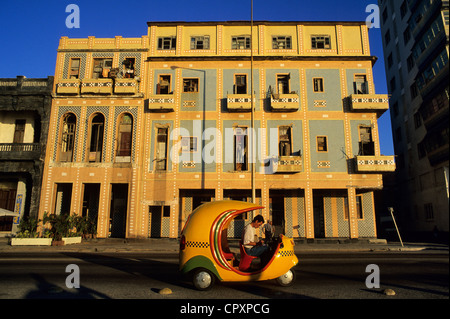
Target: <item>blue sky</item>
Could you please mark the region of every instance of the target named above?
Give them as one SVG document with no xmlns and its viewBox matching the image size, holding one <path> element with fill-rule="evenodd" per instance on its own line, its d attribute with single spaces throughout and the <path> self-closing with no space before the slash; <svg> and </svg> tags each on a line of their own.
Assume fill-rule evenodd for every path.
<svg viewBox="0 0 450 319">
<path fill-rule="evenodd" d="M 13 78 L 19 75 L 24 75 L 28 78 L 43 77 L 54 74 L 57 49 L 60 37 L 83 38 L 90 36 L 103 37 L 113 37 L 117 35 L 125 37 L 139 37 L 146 34 L 146 21 L 213 21 L 250 20 L 250 0 L 128 0 L 124 1 L 112 0 L 1 0 L 0 17 L 0 35 L 3 42 L 0 52 L 0 78 Z M 366 7 L 371 4 L 378 4 L 376 0 L 254 0 L 254 20 L 283 21 L 365 21 L 367 16 Z M 369 32 L 371 47 L 371 53 L 379 58 L 374 68 L 375 87 L 378 94 L 387 94 L 387 89 L 380 29 L 372 28 Z M 394 155 L 389 111 L 379 119 L 381 154 Z M 65 8 L 70 4 L 77 4 L 80 9 L 80 29 L 67 29 L 65 22 L 68 15 Z"/>
</svg>

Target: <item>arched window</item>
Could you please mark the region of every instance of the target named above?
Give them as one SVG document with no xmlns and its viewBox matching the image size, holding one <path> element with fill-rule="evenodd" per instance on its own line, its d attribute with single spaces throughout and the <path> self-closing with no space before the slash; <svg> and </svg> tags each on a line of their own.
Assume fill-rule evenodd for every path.
<svg viewBox="0 0 450 319">
<path fill-rule="evenodd" d="M 128 113 L 124 113 L 120 118 L 118 125 L 118 133 L 116 159 L 120 161 L 131 161 L 132 140 L 133 130 L 133 120 L 132 115 Z M 117 157 L 121 157 L 119 160 Z"/>
<path fill-rule="evenodd" d="M 97 112 L 93 117 L 91 123 L 91 133 L 89 151 L 89 162 L 101 162 L 102 160 L 103 141 L 104 137 L 104 127 L 105 119 L 103 115 Z"/>
<path fill-rule="evenodd" d="M 60 148 L 59 161 L 64 162 L 73 162 L 73 154 L 75 142 L 76 122 L 76 117 L 73 113 L 68 113 L 63 116 L 62 125 L 62 130 Z"/>
</svg>

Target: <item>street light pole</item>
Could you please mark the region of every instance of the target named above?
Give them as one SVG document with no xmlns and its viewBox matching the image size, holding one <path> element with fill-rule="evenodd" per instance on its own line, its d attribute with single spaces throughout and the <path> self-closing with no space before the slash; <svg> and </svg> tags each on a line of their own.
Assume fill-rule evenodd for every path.
<svg viewBox="0 0 450 319">
<path fill-rule="evenodd" d="M 251 136 L 251 176 L 252 182 L 251 180 L 252 190 L 252 202 L 255 203 L 256 201 L 255 177 L 255 163 L 256 159 L 255 152 L 255 131 L 254 126 L 255 128 L 254 113 L 254 101 L 253 78 L 253 0 L 251 0 L 251 34 L 250 38 L 251 38 L 250 42 L 251 58 L 251 128 L 250 132 Z"/>
</svg>

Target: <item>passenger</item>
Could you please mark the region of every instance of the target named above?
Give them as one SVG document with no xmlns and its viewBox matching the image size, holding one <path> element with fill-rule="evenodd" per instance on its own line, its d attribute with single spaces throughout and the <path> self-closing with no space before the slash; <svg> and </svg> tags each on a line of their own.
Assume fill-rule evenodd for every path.
<svg viewBox="0 0 450 319">
<path fill-rule="evenodd" d="M 268 220 L 266 224 L 265 224 L 263 228 L 264 228 L 264 232 L 266 241 L 270 241 L 272 239 L 274 232 L 274 227 L 271 220 Z"/>
<path fill-rule="evenodd" d="M 268 256 L 269 246 L 265 245 L 263 241 L 259 239 L 255 233 L 255 229 L 257 229 L 264 223 L 264 219 L 262 215 L 258 215 L 254 217 L 252 222 L 246 226 L 244 230 L 243 241 L 244 248 L 247 254 L 251 256 L 261 257 L 261 265 L 265 265 L 268 261 Z"/>
</svg>

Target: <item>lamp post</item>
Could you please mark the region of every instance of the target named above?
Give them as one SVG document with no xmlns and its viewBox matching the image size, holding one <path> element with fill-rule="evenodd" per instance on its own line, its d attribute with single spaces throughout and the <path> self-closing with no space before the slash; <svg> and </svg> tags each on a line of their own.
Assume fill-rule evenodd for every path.
<svg viewBox="0 0 450 319">
<path fill-rule="evenodd" d="M 254 130 L 255 124 L 254 115 L 255 117 L 254 106 L 254 101 L 253 78 L 253 0 L 251 0 L 251 32 L 250 37 L 251 65 L 251 131 L 250 129 L 251 135 L 251 175 L 252 197 L 252 202 L 255 203 L 256 201 L 255 177 L 256 172 L 255 167 L 256 156 L 255 155 L 255 134 Z"/>
</svg>

